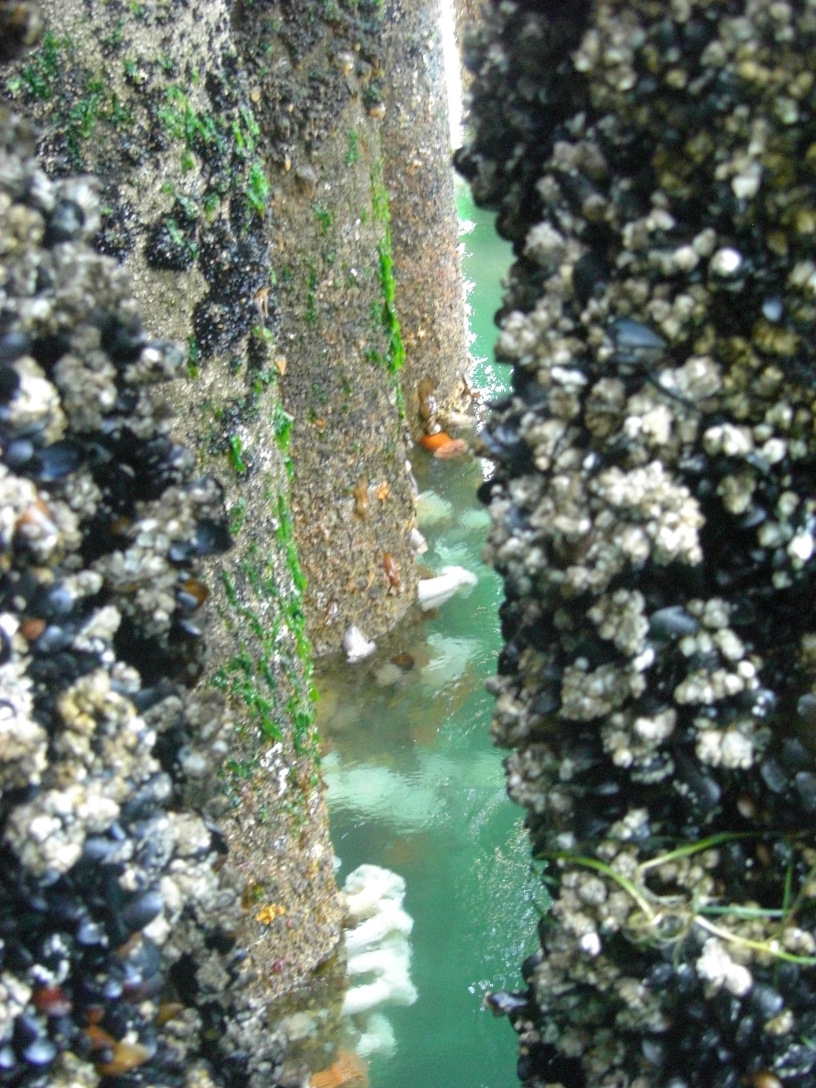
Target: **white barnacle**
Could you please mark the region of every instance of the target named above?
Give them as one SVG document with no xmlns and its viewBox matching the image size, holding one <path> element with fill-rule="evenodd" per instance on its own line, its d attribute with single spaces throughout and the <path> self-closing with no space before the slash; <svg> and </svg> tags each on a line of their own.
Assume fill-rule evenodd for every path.
<svg viewBox="0 0 816 1088">
<path fill-rule="evenodd" d="M 769 521 L 765 521 L 760 527 L 757 536 L 760 545 L 764 548 L 770 550 L 774 549 L 786 543 L 791 539 L 792 531 L 789 524 Z"/>
<path fill-rule="evenodd" d="M 668 385 L 668 376 L 672 374 L 677 390 L 686 397 L 698 400 L 715 395 L 721 389 L 721 368 L 708 356 L 690 356 L 683 365 L 675 371 L 667 371 L 663 379 L 664 386 Z"/>
<path fill-rule="evenodd" d="M 761 450 L 762 454 L 769 463 L 773 465 L 778 463 L 784 459 L 787 453 L 787 445 L 785 441 L 780 438 L 771 438 L 762 446 Z"/>
<path fill-rule="evenodd" d="M 787 490 L 782 492 L 777 502 L 776 508 L 779 516 L 782 520 L 789 520 L 795 512 L 799 505 L 800 497 L 793 491 Z"/>
<path fill-rule="evenodd" d="M 692 245 L 696 253 L 701 257 L 709 257 L 714 250 L 716 243 L 716 233 L 712 227 L 707 227 L 693 238 Z"/>
<path fill-rule="evenodd" d="M 711 991 L 716 992 L 724 987 L 735 996 L 744 996 L 751 988 L 754 980 L 748 969 L 734 962 L 726 952 L 721 942 L 715 937 L 710 937 L 706 941 L 701 955 L 695 963 L 698 976 L 704 981 L 710 983 Z"/>
<path fill-rule="evenodd" d="M 711 673 L 701 670 L 694 672 L 681 681 L 674 690 L 674 701 L 680 705 L 699 704 L 710 705 L 724 698 L 737 694 L 745 688 L 745 680 L 739 675 L 720 668 Z"/>
<path fill-rule="evenodd" d="M 739 515 L 745 512 L 749 506 L 756 486 L 756 482 L 753 476 L 746 472 L 727 475 L 722 478 L 717 488 L 717 494 L 722 498 L 724 507 L 732 514 Z"/>
<path fill-rule="evenodd" d="M 807 531 L 801 531 L 795 535 L 788 545 L 786 550 L 797 565 L 806 563 L 813 556 L 814 546 L 814 540 L 812 534 Z"/>
<path fill-rule="evenodd" d="M 673 261 L 676 267 L 681 271 L 688 272 L 694 269 L 699 262 L 700 256 L 694 246 L 690 244 L 679 246 L 673 253 Z"/>
<path fill-rule="evenodd" d="M 562 234 L 546 222 L 539 222 L 528 232 L 525 244 L 525 255 L 534 261 L 547 271 L 555 272 L 563 257 L 566 243 Z"/>
<path fill-rule="evenodd" d="M 578 881 L 576 889 L 578 897 L 582 903 L 588 906 L 597 906 L 605 902 L 607 895 L 607 887 L 605 883 L 598 875 L 591 874 L 582 874 L 582 878 Z"/>
<path fill-rule="evenodd" d="M 602 595 L 589 611 L 588 615 L 596 624 L 601 637 L 612 641 L 618 649 L 630 656 L 634 656 L 642 649 L 648 629 L 648 622 L 644 614 L 645 602 L 643 596 L 637 591 L 620 589 L 609 595 Z"/>
<path fill-rule="evenodd" d="M 751 738 L 737 729 L 719 730 L 706 728 L 698 735 L 695 748 L 698 759 L 704 764 L 726 767 L 734 769 L 748 769 L 753 765 L 755 752 Z"/>
<path fill-rule="evenodd" d="M 736 275 L 742 264 L 743 258 L 739 251 L 732 247 L 722 247 L 715 252 L 711 258 L 710 265 L 710 269 L 714 275 L 722 277 L 730 277 Z"/>
<path fill-rule="evenodd" d="M 758 193 L 761 182 L 762 170 L 760 163 L 752 163 L 745 170 L 734 177 L 731 183 L 732 190 L 737 199 L 751 199 Z"/>
<path fill-rule="evenodd" d="M 701 620 L 704 626 L 710 629 L 718 629 L 727 625 L 729 617 L 729 609 L 727 603 L 721 598 L 711 598 L 707 600 L 702 608 L 701 616 Z"/>
<path fill-rule="evenodd" d="M 723 424 L 710 427 L 703 433 L 703 445 L 707 453 L 713 456 L 722 453 L 731 457 L 744 457 L 753 450 L 754 446 L 751 431 L 746 427 L 739 427 L 732 424 Z"/>
<path fill-rule="evenodd" d="M 713 641 L 725 658 L 730 661 L 737 661 L 741 659 L 745 652 L 745 648 L 742 642 L 736 634 L 729 628 L 722 628 L 717 631 L 713 637 Z"/>
<path fill-rule="evenodd" d="M 504 319 L 503 328 L 497 343 L 497 350 L 503 358 L 510 360 L 519 359 L 526 355 L 533 355 L 537 341 L 537 335 L 528 318 L 519 311 L 513 311 Z"/>
<path fill-rule="evenodd" d="M 592 957 L 599 955 L 602 949 L 600 937 L 596 931 L 590 931 L 581 937 L 579 943 L 583 952 Z"/>
<path fill-rule="evenodd" d="M 651 746 L 656 746 L 666 739 L 674 730 L 676 723 L 676 711 L 672 708 L 668 708 L 649 717 L 637 717 L 633 724 L 634 733 L 642 741 Z"/>
<path fill-rule="evenodd" d="M 751 737 L 746 735 L 738 729 L 731 728 L 725 731 L 722 738 L 721 755 L 721 762 L 723 766 L 735 769 L 749 769 L 754 763 L 755 749 Z"/>
<path fill-rule="evenodd" d="M 791 286 L 811 295 L 816 295 L 816 265 L 812 260 L 799 261 L 793 268 L 790 274 L 788 282 Z"/>
</svg>

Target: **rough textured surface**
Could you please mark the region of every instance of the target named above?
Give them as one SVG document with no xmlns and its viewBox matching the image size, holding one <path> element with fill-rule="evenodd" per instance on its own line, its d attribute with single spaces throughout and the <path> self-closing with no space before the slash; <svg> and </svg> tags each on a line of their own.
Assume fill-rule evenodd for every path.
<svg viewBox="0 0 816 1088">
<path fill-rule="evenodd" d="M 464 305 L 465 294 L 460 260 L 453 170 L 443 168 L 450 156 L 450 127 L 438 0 L 395 0 L 386 7 L 384 43 L 388 78 L 385 85 L 383 131 L 384 177 L 391 205 L 391 234 L 398 307 L 405 350 L 403 384 L 407 422 L 413 435 L 445 425 L 445 406 L 462 403 L 468 392 L 466 377 L 469 366 Z"/>
<path fill-rule="evenodd" d="M 49 32 L 43 49 L 14 76 L 13 95 L 50 128 L 43 147 L 49 170 L 91 169 L 103 179 L 106 207 L 100 243 L 129 267 L 139 302 L 166 335 L 188 341 L 196 378 L 173 393 L 198 454 L 227 466 L 227 503 L 252 510 L 234 560 L 276 531 L 277 510 L 266 510 L 271 454 L 285 429 L 298 481 L 291 509 L 305 584 L 304 607 L 314 652 L 337 651 L 351 622 L 375 637 L 393 626 L 415 597 L 413 494 L 406 466 L 409 432 L 418 433 L 416 375 L 409 373 L 407 416 L 399 374 L 405 357 L 395 289 L 411 283 L 413 268 L 395 269 L 381 127 L 386 95 L 402 101 L 396 130 L 412 125 L 412 157 L 422 156 L 422 174 L 405 174 L 396 196 L 407 212 L 434 196 L 433 232 L 446 277 L 453 272 L 457 242 L 447 155 L 434 155 L 446 130 L 445 115 L 428 110 L 412 71 L 403 64 L 389 69 L 382 40 L 383 12 L 376 2 L 207 3 L 82 4 L 45 3 Z M 411 360 L 424 338 L 434 351 L 431 369 L 443 407 L 457 385 L 465 357 L 462 285 L 452 279 L 435 301 L 410 296 L 404 322 Z M 393 45 L 416 59 L 424 27 L 400 25 Z M 401 233 L 397 265 L 412 260 Z M 400 176 L 404 147 L 399 145 L 392 177 Z M 437 13 L 423 6 L 425 23 Z"/>
<path fill-rule="evenodd" d="M 492 997 L 520 1034 L 519 1076 L 528 1085 L 561 1084 L 569 1088 L 730 1088 L 816 1085 L 814 762 L 814 457 L 814 142 L 816 135 L 811 57 L 816 40 L 815 4 L 630 0 L 626 2 L 496 4 L 470 43 L 473 138 L 457 158 L 479 201 L 498 211 L 498 230 L 514 242 L 516 259 L 501 321 L 499 355 L 513 366 L 513 392 L 495 408 L 483 441 L 497 468 L 481 492 L 493 516 L 487 554 L 506 580 L 493 736 L 506 748 L 509 792 L 525 808 L 536 855 L 546 862 L 555 900 L 552 918 L 541 924 L 541 952 L 525 962 L 526 993 Z"/>
<path fill-rule="evenodd" d="M 125 1083 L 269 1085 L 281 1067 L 284 1039 L 268 1029 L 266 1000 L 259 1000 L 234 939 L 243 919 L 238 874 L 223 863 L 224 841 L 216 822 L 228 805 L 215 777 L 234 736 L 220 692 L 189 690 L 204 668 L 202 558 L 224 552 L 231 544 L 219 485 L 196 474 L 193 455 L 170 439 L 167 421 L 147 391 L 185 365 L 184 354 L 172 343 L 148 339 L 120 268 L 87 245 L 100 223 L 96 189 L 88 178 L 50 182 L 33 158 L 34 140 L 25 123 L 4 111 L 0 117 L 0 488 L 3 514 L 0 535 L 0 943 L 0 1048 L 3 1084 L 23 1086 L 109 1083 L 132 1070 Z"/>
<path fill-rule="evenodd" d="M 352 622 L 373 637 L 391 628 L 413 600 L 417 572 L 408 534 L 415 522 L 401 412 L 400 372 L 404 354 L 395 305 L 389 225 L 389 201 L 382 174 L 381 122 L 384 69 L 378 7 L 374 4 L 325 5 L 315 0 L 300 0 L 295 4 L 264 3 L 246 9 L 241 25 L 241 50 L 261 95 L 258 110 L 262 142 L 272 159 L 276 224 L 271 243 L 280 312 L 279 345 L 286 367 L 279 386 L 283 406 L 292 418 L 291 451 L 297 484 L 292 497 L 293 522 L 306 583 L 305 602 L 310 638 L 317 654 L 340 650 L 343 633 Z M 383 561 L 388 553 L 399 571 L 398 585 L 390 584 Z"/>
<path fill-rule="evenodd" d="M 194 820 L 197 787 L 218 809 L 230 866 L 221 869 L 223 930 L 185 928 L 179 918 L 211 906 L 205 877 L 176 894 L 160 934 L 172 973 L 156 973 L 155 990 L 213 1010 L 192 1020 L 182 1052 L 157 1056 L 177 1079 L 181 1061 L 197 1084 L 210 1075 L 189 1056 L 207 1057 L 217 1082 L 275 1079 L 281 1051 L 280 1032 L 253 1040 L 270 1001 L 304 983 L 325 963 L 324 992 L 310 998 L 309 1023 L 325 1025 L 341 997 L 342 965 L 336 962 L 340 923 L 313 725 L 307 622 L 318 650 L 336 649 L 351 619 L 375 635 L 393 625 L 414 598 L 416 573 L 410 534 L 415 522 L 399 376 L 402 354 L 380 133 L 384 85 L 379 4 L 161 0 L 43 2 L 2 2 L 3 96 L 39 123 L 41 164 L 51 179 L 92 172 L 99 181 L 66 182 L 71 200 L 54 196 L 43 174 L 12 215 L 14 290 L 49 291 L 25 245 L 53 247 L 80 235 L 125 267 L 130 285 L 108 264 L 127 316 L 122 335 L 85 310 L 68 313 L 55 336 L 84 321 L 69 352 L 58 338 L 31 374 L 15 360 L 6 391 L 23 444 L 12 448 L 13 467 L 27 466 L 40 482 L 69 479 L 73 517 L 57 527 L 82 554 L 97 547 L 93 579 L 66 582 L 77 601 L 106 595 L 88 630 L 70 631 L 79 651 L 109 656 L 108 644 L 152 681 L 183 652 L 177 683 L 207 682 L 225 694 L 235 725 L 224 739 L 212 726 L 217 690 L 186 704 L 163 694 L 145 729 L 128 725 L 140 678 L 129 673 L 110 694 L 102 677 L 71 689 L 59 706 L 67 738 L 51 746 L 33 710 L 0 758 L 9 791 L 44 780 L 37 795 L 17 797 L 5 823 L 8 842 L 39 882 L 83 864 L 86 826 L 98 835 L 118 822 L 143 761 L 157 760 L 175 773 L 173 791 L 152 801 L 171 806 L 202 867 L 212 862 Z M 22 519 L 38 563 L 51 557 L 50 524 L 40 525 L 35 491 L 9 501 L 8 532 Z M 117 1043 L 131 1026 L 139 1041 L 137 1083 L 154 1076 L 150 1007 L 109 1029 Z M 123 778 L 87 798 L 67 783 L 74 763 L 107 781 L 113 760 Z M 9 995 L 7 1033 L 20 1054 L 44 1026 L 14 1030 L 29 996 Z M 88 1046 L 96 1013 L 79 1000 L 68 1046 Z M 115 437 L 86 453 L 62 442 L 64 424 L 84 435 L 109 434 L 116 413 Z M 43 615 L 34 617 L 22 638 L 64 650 Z M 55 414 L 38 439 L 54 449 L 43 464 L 26 431 L 46 410 Z M 160 402 L 119 389 L 173 377 Z M 63 251 L 60 285 L 94 295 Z M 31 1058 L 33 1080 L 53 1074 L 46 1043 Z M 88 718 L 101 720 L 113 750 L 98 754 Z M 128 493 L 154 504 L 137 518 L 119 508 Z M 205 586 L 194 570 L 197 556 L 220 554 Z M 209 483 L 184 491 L 194 472 L 217 472 L 224 488 Z M 163 340 L 158 348 L 143 342 L 137 312 Z M 211 621 L 206 658 L 198 620 L 206 600 Z M 168 488 L 142 496 L 155 472 Z M 217 962 L 236 943 L 245 959 Z M 20 44 L 33 48 L 15 63 L 5 63 Z M 93 1084 L 101 1071 L 87 1066 L 81 1076 Z M 95 1065 L 108 1063 L 102 1037 Z M 111 868 L 105 888 L 123 876 Z"/>
<path fill-rule="evenodd" d="M 274 269 L 269 248 L 276 216 L 249 82 L 241 67 L 229 5 L 215 1 L 199 9 L 183 3 L 118 4 L 44 3 L 42 41 L 6 74 L 5 88 L 42 126 L 40 149 L 47 172 L 58 176 L 80 168 L 100 177 L 102 215 L 95 229 L 95 245 L 125 265 L 139 307 L 157 334 L 186 344 L 187 351 L 166 394 L 174 439 L 186 443 L 199 470 L 216 473 L 222 481 L 234 543 L 209 585 L 211 655 L 204 676 L 226 693 L 237 722 L 222 769 L 232 805 L 224 826 L 247 905 L 242 942 L 249 948 L 266 998 L 289 988 L 336 950 L 340 928 L 324 809 L 316 763 L 301 571 L 293 538 L 289 441 L 292 423 L 280 400 Z M 249 906 L 275 903 L 285 911 L 275 922 L 259 923 Z"/>
</svg>

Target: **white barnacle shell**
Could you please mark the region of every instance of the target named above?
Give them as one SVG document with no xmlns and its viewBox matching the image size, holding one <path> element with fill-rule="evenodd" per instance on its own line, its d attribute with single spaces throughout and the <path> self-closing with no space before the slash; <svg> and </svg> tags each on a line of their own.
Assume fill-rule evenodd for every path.
<svg viewBox="0 0 816 1088">
<path fill-rule="evenodd" d="M 373 640 L 369 640 L 357 626 L 352 624 L 344 632 L 342 643 L 348 662 L 352 664 L 364 659 L 372 654 L 376 648 L 376 644 Z"/>
<path fill-rule="evenodd" d="M 721 277 L 730 277 L 736 275 L 744 261 L 741 253 L 733 247 L 722 247 L 715 252 L 711 258 L 710 263 L 710 271 L 715 275 Z"/>
<path fill-rule="evenodd" d="M 812 534 L 807 531 L 801 531 L 795 535 L 788 545 L 787 550 L 792 559 L 801 563 L 805 563 L 810 559 L 813 554 L 814 548 L 814 540 Z"/>
<path fill-rule="evenodd" d="M 444 566 L 436 577 L 419 580 L 417 587 L 417 594 L 420 607 L 425 610 L 438 606 L 448 600 L 462 587 L 471 587 L 477 585 L 477 579 L 475 575 L 460 566 Z"/>
<path fill-rule="evenodd" d="M 723 424 L 710 427 L 703 433 L 703 445 L 707 452 L 712 456 L 723 452 L 726 456 L 737 457 L 744 457 L 753 450 L 753 438 L 749 429 L 731 424 Z"/>
<path fill-rule="evenodd" d="M 565 240 L 562 234 L 546 222 L 542 222 L 535 225 L 528 233 L 525 245 L 525 254 L 547 271 L 554 272 L 563 258 L 565 247 Z"/>
<path fill-rule="evenodd" d="M 755 196 L 759 189 L 761 181 L 761 168 L 758 163 L 753 165 L 733 178 L 731 184 L 732 189 L 735 195 L 739 199 L 749 199 Z"/>
<path fill-rule="evenodd" d="M 698 975 L 701 979 L 710 983 L 713 990 L 717 991 L 724 987 L 735 996 L 744 996 L 751 988 L 754 980 L 748 969 L 736 963 L 730 958 L 719 940 L 710 936 L 706 941 L 701 955 L 695 965 Z"/>
</svg>

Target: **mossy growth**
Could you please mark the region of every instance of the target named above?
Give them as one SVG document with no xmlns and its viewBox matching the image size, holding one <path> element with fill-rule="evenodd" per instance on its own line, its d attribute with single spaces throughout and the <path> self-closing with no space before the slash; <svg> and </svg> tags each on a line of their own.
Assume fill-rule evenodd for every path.
<svg viewBox="0 0 816 1088">
<path fill-rule="evenodd" d="M 187 371 L 188 377 L 194 378 L 199 376 L 199 364 L 201 357 L 201 350 L 197 338 L 191 334 L 187 340 Z"/>
<path fill-rule="evenodd" d="M 234 502 L 230 507 L 228 511 L 230 533 L 233 537 L 237 537 L 243 528 L 246 520 L 247 510 L 247 502 L 245 498 L 241 497 Z"/>
<path fill-rule="evenodd" d="M 250 208 L 261 218 L 265 215 L 270 190 L 270 186 L 260 162 L 256 160 L 250 166 L 247 183 L 246 194 L 246 201 Z"/>
<path fill-rule="evenodd" d="M 237 642 L 237 650 L 217 671 L 212 682 L 226 693 L 234 707 L 242 709 L 239 736 L 244 753 L 257 751 L 257 745 L 269 742 L 291 743 L 295 758 L 307 758 L 317 765 L 319 740 L 314 726 L 314 690 L 312 682 L 312 651 L 307 635 L 303 599 L 306 583 L 299 561 L 287 492 L 294 473 L 289 448 L 293 421 L 275 394 L 268 419 L 285 468 L 287 484 L 283 489 L 270 477 L 260 490 L 273 524 L 276 547 L 262 547 L 257 541 L 249 544 L 233 572 L 221 572 L 225 601 L 220 617 Z M 249 502 L 243 495 L 230 506 L 230 528 L 234 535 L 246 530 Z M 245 478 L 246 452 L 237 435 L 231 434 L 227 454 L 238 477 Z M 269 373 L 269 381 L 248 395 L 246 409 L 260 414 L 268 399 L 258 399 L 261 391 L 274 382 L 273 371 L 260 370 L 256 373 Z M 247 760 L 236 759 L 234 772 L 228 767 L 224 770 L 228 788 L 237 789 L 239 773 Z M 259 337 L 257 350 L 270 349 L 269 339 Z"/>
<path fill-rule="evenodd" d="M 176 85 L 170 85 L 165 90 L 166 103 L 157 110 L 158 120 L 168 135 L 184 144 L 187 151 L 203 153 L 212 148 L 224 149 L 224 141 L 212 115 L 195 110 L 184 90 Z"/>
<path fill-rule="evenodd" d="M 247 475 L 249 468 L 249 463 L 246 450 L 245 450 L 242 439 L 237 434 L 231 434 L 228 439 L 228 454 L 230 463 L 235 473 L 241 476 Z"/>
<path fill-rule="evenodd" d="M 381 321 L 388 338 L 388 350 L 387 365 L 390 373 L 396 376 L 404 364 L 405 355 L 399 320 L 396 311 L 396 284 L 393 265 L 389 202 L 382 171 L 382 159 L 378 157 L 371 175 L 372 208 L 375 219 L 383 225 L 383 239 L 378 243 L 379 271 L 381 291 Z"/>
<path fill-rule="evenodd" d="M 45 31 L 40 47 L 31 53 L 31 59 L 23 68 L 19 76 L 14 76 L 6 83 L 13 95 L 24 87 L 33 98 L 43 101 L 50 101 L 56 94 L 59 89 L 62 79 L 63 53 L 71 48 L 70 38 L 59 38 L 49 31 Z"/>
<path fill-rule="evenodd" d="M 197 268 L 210 286 L 210 293 L 196 302 L 193 324 L 200 356 L 191 364 L 197 369 L 203 359 L 231 350 L 241 351 L 252 319 L 244 300 L 259 288 L 268 262 L 268 236 L 264 227 L 271 190 L 260 148 L 260 127 L 240 85 L 215 64 L 200 80 L 192 69 L 185 80 L 166 55 L 149 55 L 142 32 L 133 32 L 133 14 L 124 10 L 103 44 L 108 63 L 90 59 L 84 41 L 47 31 L 40 46 L 6 78 L 7 91 L 43 126 L 43 150 L 58 172 L 93 172 L 102 178 L 105 200 L 100 246 L 109 233 L 113 248 L 105 249 L 123 261 L 142 238 L 146 262 L 155 269 L 184 272 Z M 155 168 L 168 179 L 161 191 L 170 198 L 163 208 L 143 200 L 143 172 L 129 170 L 134 156 L 156 156 Z M 141 224 L 132 209 L 154 209 L 152 221 Z M 123 212 L 129 206 L 131 226 Z"/>
<path fill-rule="evenodd" d="M 264 166 L 257 152 L 260 133 L 260 128 L 251 110 L 245 105 L 238 105 L 224 113 L 196 109 L 184 88 L 173 83 L 165 88 L 163 102 L 156 111 L 157 119 L 165 134 L 182 145 L 180 165 L 183 173 L 193 169 L 196 156 L 210 170 L 220 163 L 226 172 L 219 185 L 221 197 L 242 186 L 247 211 L 261 218 L 265 217 L 270 189 Z M 210 189 L 204 196 L 204 213 L 207 220 L 211 219 L 219 201 Z M 236 168 L 244 175 L 241 183 Z"/>
<path fill-rule="evenodd" d="M 221 618 L 237 638 L 238 650 L 214 673 L 213 684 L 227 694 L 234 706 L 244 708 L 243 740 L 251 742 L 253 731 L 257 731 L 258 740 L 285 742 L 289 724 L 295 756 L 317 758 L 317 736 L 314 728 L 313 689 L 311 675 L 311 650 L 306 633 L 302 599 L 305 582 L 298 560 L 287 502 L 283 495 L 266 496 L 276 510 L 276 537 L 280 552 L 285 556 L 289 585 L 282 587 L 266 551 L 256 543 L 250 544 L 234 575 L 222 570 L 221 578 L 227 604 Z"/>
<path fill-rule="evenodd" d="M 6 79 L 6 89 L 13 98 L 28 103 L 48 104 L 51 128 L 62 144 L 70 169 L 77 170 L 83 166 L 83 146 L 95 133 L 99 124 L 104 122 L 119 130 L 129 130 L 135 121 L 130 105 L 123 102 L 102 71 L 92 71 L 79 63 L 77 50 L 70 36 L 58 36 L 47 30 L 38 48 L 32 51 L 26 64 Z"/>
<path fill-rule="evenodd" d="M 405 351 L 396 306 L 396 283 L 393 263 L 389 200 L 382 169 L 382 157 L 379 153 L 375 158 L 371 173 L 371 197 L 374 220 L 382 225 L 383 235 L 377 247 L 379 262 L 379 275 L 381 294 L 378 317 L 387 337 L 387 354 L 384 363 L 394 379 L 399 413 L 402 419 L 405 414 L 404 399 L 399 375 L 405 361 Z M 368 354 L 372 361 L 381 365 L 380 356 Z"/>
<path fill-rule="evenodd" d="M 315 204 L 313 207 L 315 217 L 320 225 L 323 235 L 327 235 L 333 223 L 333 217 L 331 211 L 323 205 Z"/>
</svg>

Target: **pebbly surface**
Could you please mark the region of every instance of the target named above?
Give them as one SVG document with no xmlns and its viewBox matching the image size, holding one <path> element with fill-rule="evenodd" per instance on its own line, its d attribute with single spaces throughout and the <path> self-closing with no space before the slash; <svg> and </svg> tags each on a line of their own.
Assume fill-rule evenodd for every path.
<svg viewBox="0 0 816 1088">
<path fill-rule="evenodd" d="M 392 0 L 384 14 L 384 117 L 381 123 L 385 183 L 389 196 L 396 301 L 405 356 L 401 377 L 406 422 L 413 438 L 445 426 L 448 407 L 470 406 L 466 376 L 470 368 L 465 300 L 453 167 L 450 163 L 451 133 L 439 6 L 434 0 Z"/>
<path fill-rule="evenodd" d="M 291 417 L 291 454 L 296 483 L 292 497 L 293 523 L 305 579 L 304 606 L 314 656 L 339 652 L 345 632 L 354 625 L 375 641 L 395 627 L 415 600 L 418 571 L 411 535 L 416 526 L 413 483 L 407 462 L 425 423 L 419 412 L 418 383 L 430 382 L 441 410 L 456 400 L 467 358 L 462 280 L 458 272 L 458 243 L 446 117 L 430 108 L 441 79 L 434 5 L 416 1 L 391 8 L 371 0 L 326 4 L 319 0 L 270 1 L 245 10 L 237 41 L 250 83 L 259 96 L 255 109 L 273 188 L 274 230 L 270 232 L 270 257 L 276 271 L 277 336 L 285 367 L 279 383 L 282 406 Z"/>
<path fill-rule="evenodd" d="M 169 438 L 166 414 L 154 405 L 149 389 L 184 366 L 185 356 L 173 343 L 152 340 L 142 327 L 122 270 L 87 245 L 100 220 L 95 182 L 83 177 L 51 182 L 36 164 L 32 134 L 19 118 L 4 111 L 0 126 L 0 689 L 0 1084 L 15 1086 L 272 1084 L 281 1065 L 284 1041 L 267 1024 L 267 1004 L 251 996 L 234 933 L 241 917 L 240 883 L 224 859 L 226 847 L 218 825 L 226 800 L 214 780 L 233 733 L 219 691 L 190 689 L 206 662 L 201 614 L 208 592 L 201 561 L 230 548 L 221 490 L 214 479 L 196 475 L 192 454 Z"/>
<path fill-rule="evenodd" d="M 494 4 L 469 42 L 473 136 L 456 160 L 480 203 L 498 211 L 497 229 L 514 243 L 516 258 L 500 322 L 499 356 L 513 367 L 513 390 L 493 411 L 482 440 L 496 471 L 480 491 L 493 519 L 486 553 L 506 583 L 493 735 L 506 748 L 509 794 L 525 808 L 535 856 L 544 861 L 555 904 L 540 926 L 541 950 L 522 965 L 527 990 L 488 999 L 520 1033 L 519 1078 L 527 1085 L 572 1088 L 771 1088 L 816 1085 L 815 674 L 816 528 L 813 319 L 816 314 L 814 52 L 816 3 L 632 1 Z"/>
<path fill-rule="evenodd" d="M 188 449 L 200 473 L 218 476 L 233 542 L 208 580 L 208 655 L 202 680 L 224 690 L 235 725 L 220 771 L 230 804 L 221 824 L 245 907 L 239 941 L 248 951 L 257 999 L 264 1002 L 302 985 L 338 949 L 341 921 L 316 752 L 304 602 L 304 576 L 294 541 L 292 416 L 284 408 L 281 386 L 287 368 L 280 323 L 273 244 L 287 218 L 273 189 L 275 161 L 293 148 L 261 134 L 259 92 L 272 111 L 292 83 L 258 85 L 259 71 L 244 64 L 237 11 L 223 0 L 196 6 L 180 0 L 121 5 L 81 0 L 23 4 L 28 12 L 40 7 L 40 40 L 2 72 L 2 92 L 38 126 L 40 160 L 49 177 L 92 172 L 101 185 L 99 223 L 92 244 L 123 263 L 136 306 L 155 336 L 186 345 L 184 363 L 161 389 L 162 413 L 171 417 L 169 440 Z M 21 5 L 0 3 L 16 21 Z M 300 18 L 291 35 L 301 40 Z"/>
</svg>

